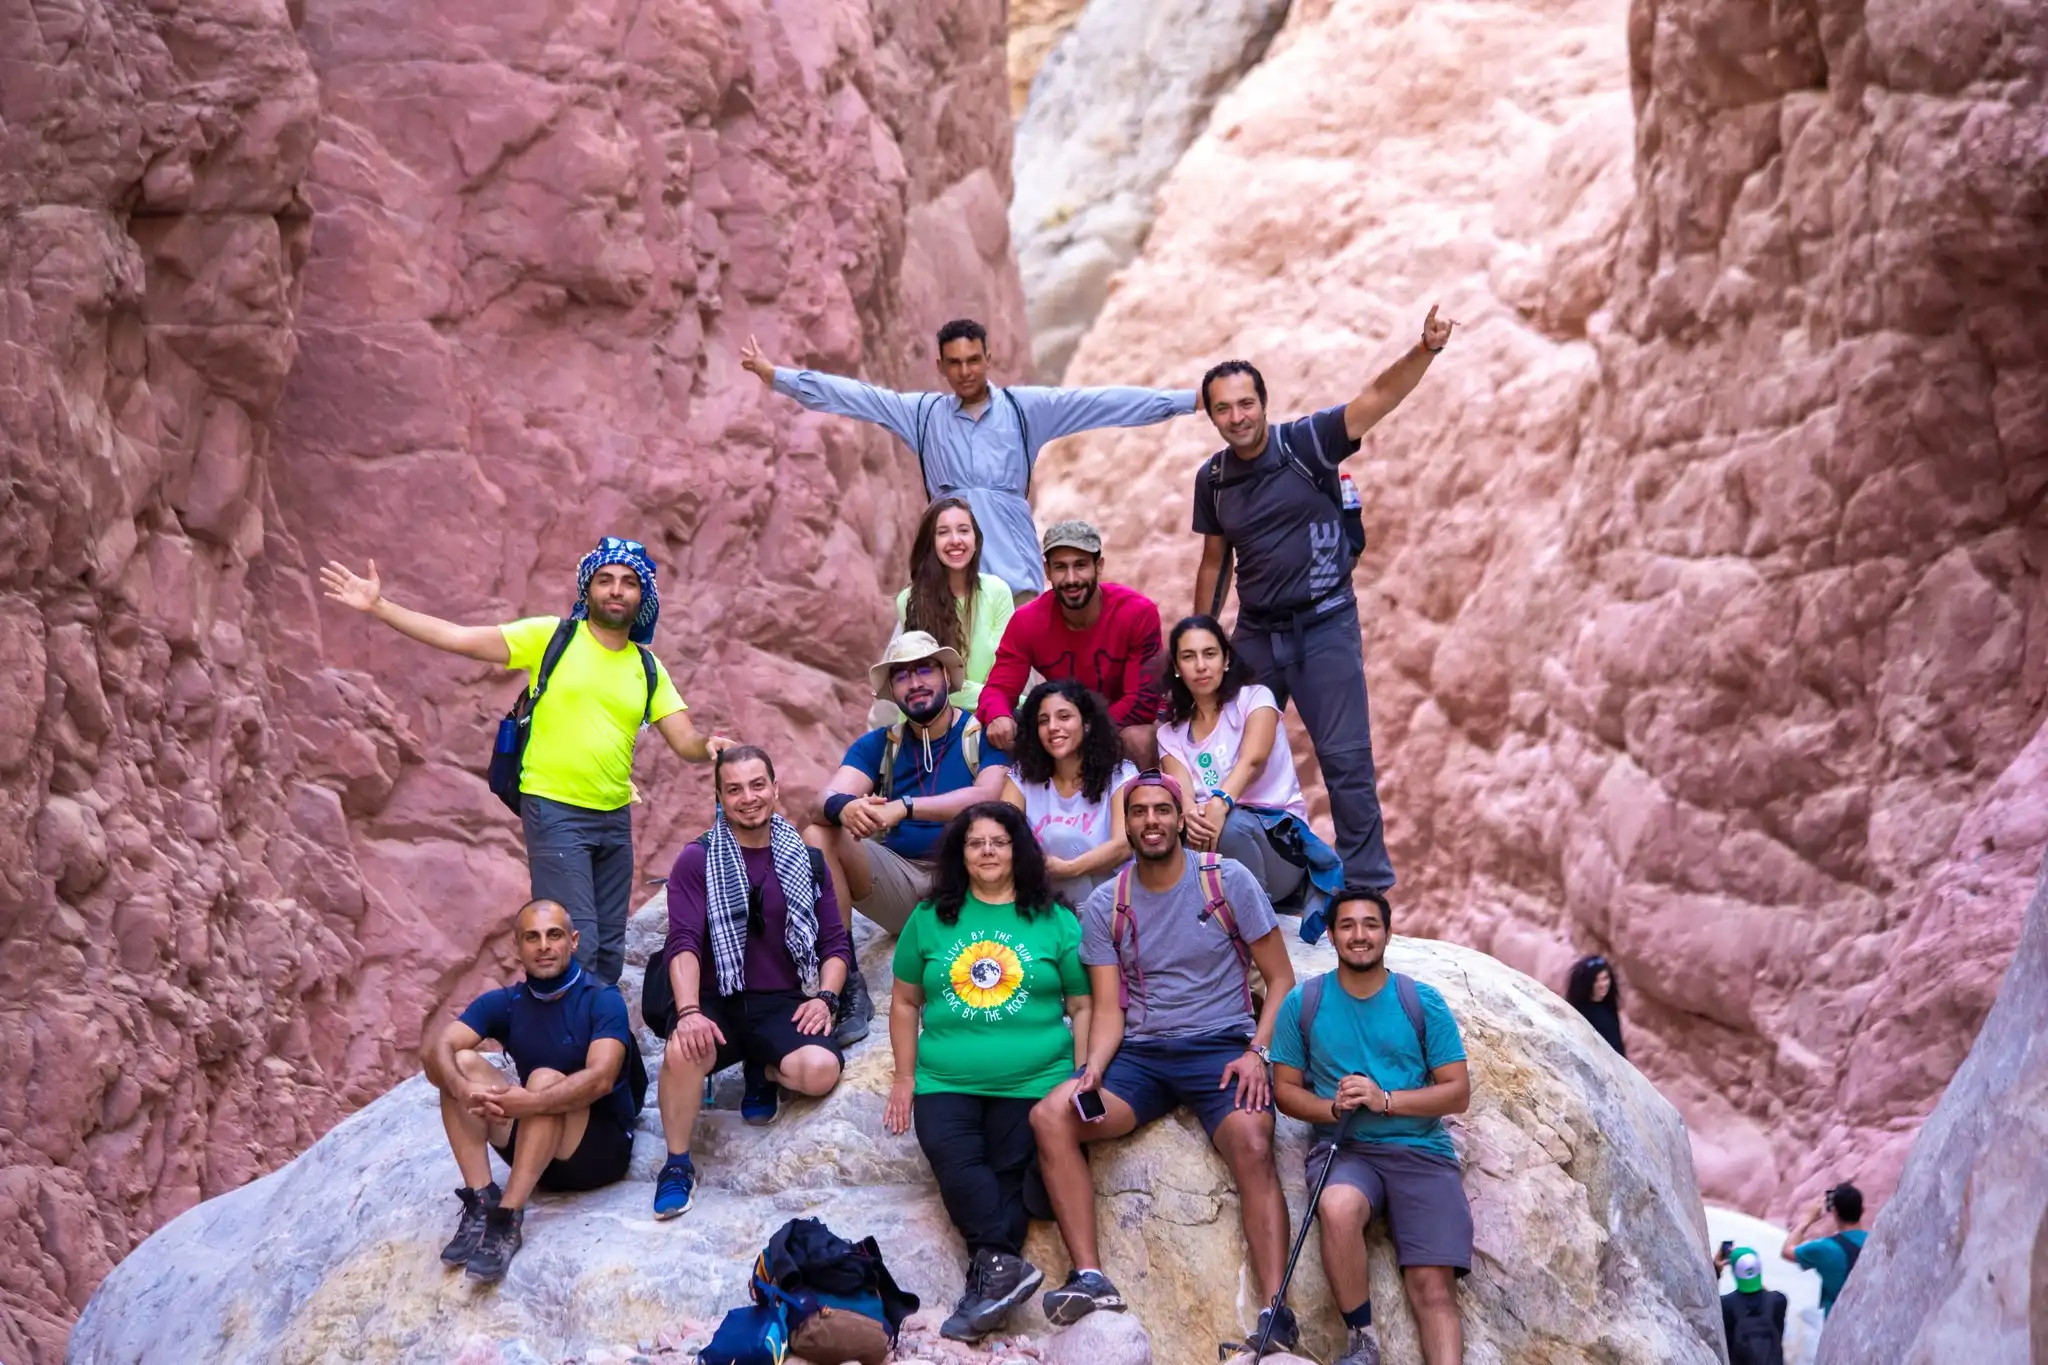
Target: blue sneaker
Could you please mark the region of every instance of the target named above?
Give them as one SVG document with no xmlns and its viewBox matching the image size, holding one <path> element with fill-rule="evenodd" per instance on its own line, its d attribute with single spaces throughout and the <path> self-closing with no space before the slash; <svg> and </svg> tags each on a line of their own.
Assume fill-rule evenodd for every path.
<svg viewBox="0 0 2048 1365">
<path fill-rule="evenodd" d="M 669 1155 L 658 1176 L 653 1205 L 654 1217 L 659 1220 L 672 1219 L 687 1211 L 693 1203 L 695 1174 L 692 1159 L 688 1153 Z"/>
<path fill-rule="evenodd" d="M 741 1108 L 742 1119 L 749 1126 L 763 1127 L 773 1123 L 779 1114 L 780 1086 L 766 1079 L 765 1069 L 748 1062 L 743 1067 L 744 1087 Z"/>
</svg>

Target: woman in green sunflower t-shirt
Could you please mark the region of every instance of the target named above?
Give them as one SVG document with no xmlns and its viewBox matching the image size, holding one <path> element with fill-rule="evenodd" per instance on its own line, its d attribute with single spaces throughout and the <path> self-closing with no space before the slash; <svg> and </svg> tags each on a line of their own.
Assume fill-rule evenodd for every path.
<svg viewBox="0 0 2048 1365">
<path fill-rule="evenodd" d="M 1043 1274 L 1020 1255 L 1028 1223 L 1021 1190 L 1035 1147 L 1030 1121 L 1032 1106 L 1084 1062 L 1090 1011 L 1088 976 L 1079 959 L 1080 929 L 1077 917 L 1055 902 L 1042 853 L 1022 812 L 1003 802 L 970 806 L 949 824 L 937 849 L 932 899 L 917 906 L 901 932 L 895 953 L 890 1025 L 895 1078 L 885 1112 L 886 1127 L 899 1135 L 913 1124 L 951 1219 L 972 1253 L 964 1293 L 941 1331 L 948 1338 L 971 1342 L 987 1334 L 1040 1284 Z"/>
</svg>

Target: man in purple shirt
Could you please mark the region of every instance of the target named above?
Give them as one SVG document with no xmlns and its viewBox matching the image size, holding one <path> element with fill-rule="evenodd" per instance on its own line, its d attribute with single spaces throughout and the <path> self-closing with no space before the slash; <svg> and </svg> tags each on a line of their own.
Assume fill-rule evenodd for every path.
<svg viewBox="0 0 2048 1365">
<path fill-rule="evenodd" d="M 833 1021 L 852 958 L 852 945 L 821 858 L 781 814 L 771 757 L 757 746 L 735 746 L 717 756 L 713 782 L 720 806 L 711 831 L 682 850 L 667 881 L 669 931 L 661 958 L 651 968 L 643 1005 L 650 1026 L 668 1039 L 657 1091 L 669 1156 L 657 1180 L 653 1214 L 660 1220 L 678 1216 L 690 1207 L 696 1177 L 689 1149 L 707 1076 L 738 1061 L 744 1068 L 743 1120 L 758 1127 L 775 1120 L 783 1086 L 810 1097 L 828 1093 L 840 1079 L 842 1055 L 832 1036 Z M 673 1003 L 661 999 L 664 975 Z"/>
</svg>

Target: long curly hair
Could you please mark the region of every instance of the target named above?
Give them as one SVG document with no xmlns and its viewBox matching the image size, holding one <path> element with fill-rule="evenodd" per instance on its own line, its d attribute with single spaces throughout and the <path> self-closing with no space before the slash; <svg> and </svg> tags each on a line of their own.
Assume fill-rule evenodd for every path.
<svg viewBox="0 0 2048 1365">
<path fill-rule="evenodd" d="M 973 887 L 966 863 L 966 843 L 969 831 L 978 819 L 999 823 L 1011 840 L 1012 868 L 1016 912 L 1027 923 L 1053 912 L 1055 899 L 1041 848 L 1023 813 L 1006 802 L 984 802 L 969 806 L 946 826 L 936 851 L 931 900 L 940 923 L 949 926 L 956 925 L 962 908 Z"/>
<path fill-rule="evenodd" d="M 1045 749 L 1038 733 L 1041 708 L 1053 698 L 1065 698 L 1080 713 L 1083 729 L 1079 752 L 1083 795 L 1089 803 L 1102 801 L 1122 757 L 1122 743 L 1103 697 L 1073 679 L 1042 682 L 1029 693 L 1017 717 L 1017 733 L 1012 756 L 1012 769 L 1020 781 L 1044 786 L 1053 780 L 1057 760 Z"/>
<path fill-rule="evenodd" d="M 1594 984 L 1601 970 L 1609 973 L 1610 986 L 1605 1001 L 1601 1002 L 1619 1010 L 1621 1002 L 1620 982 L 1609 961 L 1604 955 L 1590 955 L 1575 962 L 1569 974 L 1566 996 L 1567 1001 L 1575 1007 L 1594 1004 L 1593 995 Z"/>
<path fill-rule="evenodd" d="M 1219 686 L 1218 705 L 1224 705 L 1231 701 L 1243 687 L 1256 681 L 1256 673 L 1250 664 L 1231 647 L 1227 634 L 1213 615 L 1195 614 L 1181 619 L 1171 628 L 1165 653 L 1165 678 L 1167 685 L 1164 721 L 1169 724 L 1181 724 L 1192 720 L 1197 710 L 1193 694 L 1179 675 L 1176 664 L 1179 643 L 1188 632 L 1196 630 L 1208 631 L 1219 642 L 1225 653 L 1225 670 Z"/>
<path fill-rule="evenodd" d="M 909 587 L 904 616 L 904 631 L 927 631 L 942 645 L 954 649 L 965 659 L 972 634 L 972 617 L 981 569 L 984 540 L 979 524 L 966 498 L 950 495 L 934 500 L 924 512 L 915 533 L 910 554 Z M 949 579 L 949 571 L 936 552 L 936 524 L 942 513 L 956 508 L 965 512 L 973 529 L 974 551 L 966 569 L 969 588 L 964 606 L 957 603 Z"/>
</svg>

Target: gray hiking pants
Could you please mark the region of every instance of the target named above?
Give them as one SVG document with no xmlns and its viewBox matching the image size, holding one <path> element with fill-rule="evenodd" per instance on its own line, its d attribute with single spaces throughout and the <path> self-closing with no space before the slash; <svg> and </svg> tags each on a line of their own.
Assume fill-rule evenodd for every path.
<svg viewBox="0 0 2048 1365">
<path fill-rule="evenodd" d="M 566 908 L 579 938 L 576 957 L 603 982 L 616 985 L 623 969 L 634 865 L 630 806 L 603 812 L 522 793 L 521 816 L 529 864 L 532 897 L 555 900 Z"/>
<path fill-rule="evenodd" d="M 1239 623 L 1232 632 L 1232 648 L 1253 667 L 1260 682 L 1270 687 L 1283 711 L 1291 695 L 1315 751 L 1329 797 L 1334 826 L 1336 851 L 1344 864 L 1346 883 L 1386 891 L 1396 880 L 1386 848 L 1371 745 L 1369 712 L 1356 601 L 1316 619 L 1267 629 Z"/>
</svg>

